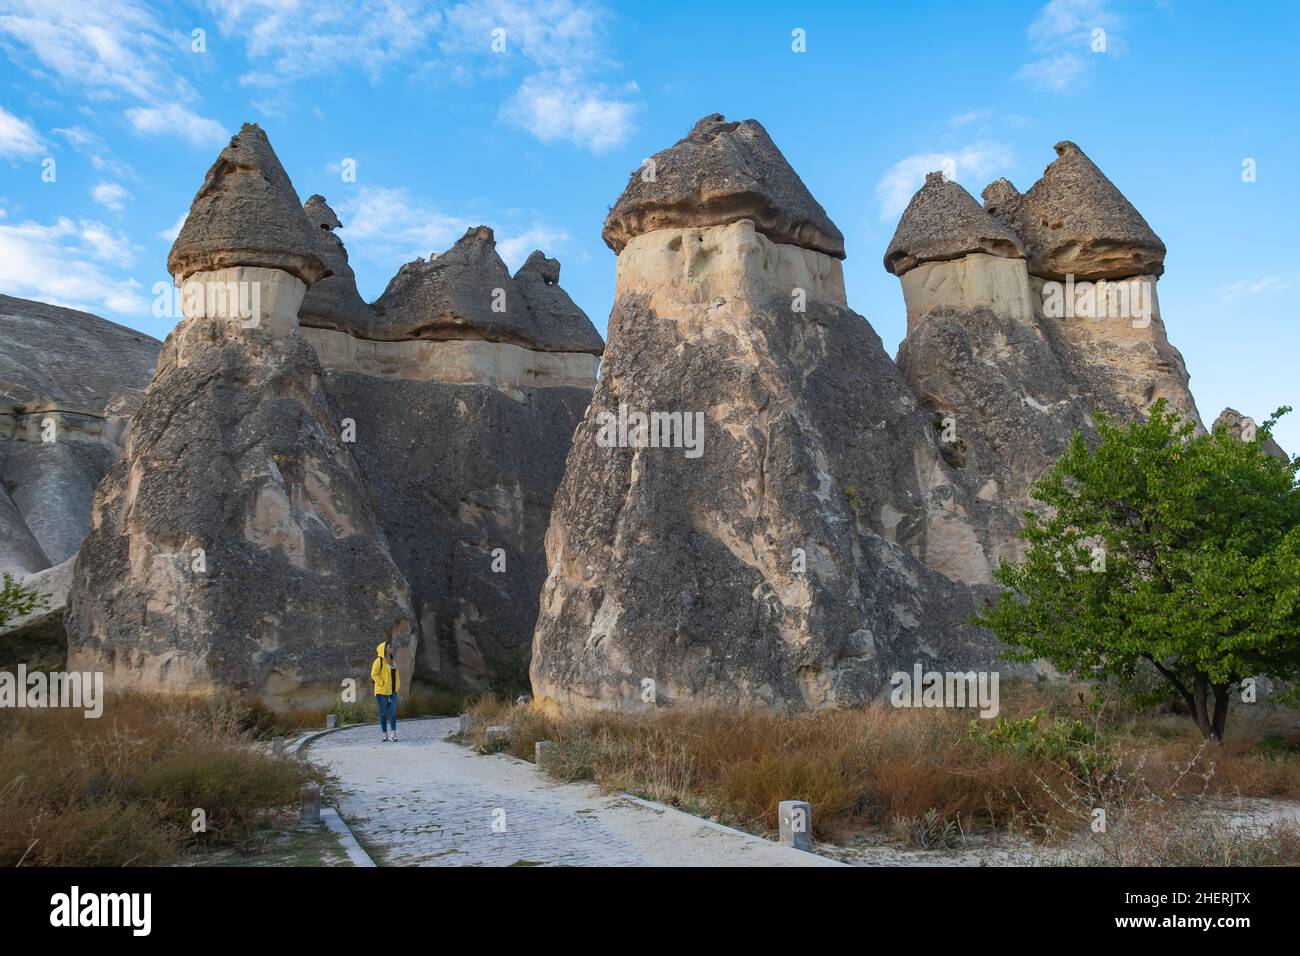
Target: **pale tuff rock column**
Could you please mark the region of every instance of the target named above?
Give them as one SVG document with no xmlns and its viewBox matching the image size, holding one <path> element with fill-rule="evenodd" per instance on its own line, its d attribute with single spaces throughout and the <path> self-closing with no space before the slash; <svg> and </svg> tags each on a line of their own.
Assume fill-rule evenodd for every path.
<svg viewBox="0 0 1300 956">
<path fill-rule="evenodd" d="M 969 593 L 915 560 L 927 548 L 926 495 L 917 474 L 941 475 L 944 469 L 925 419 L 867 322 L 844 307 L 841 236 L 757 121 L 728 122 L 715 114 L 637 171 L 605 223 L 605 241 L 618 253 L 616 297 L 599 384 L 571 448 L 547 536 L 548 571 L 534 643 L 531 674 L 535 700 L 546 707 L 642 709 L 671 703 L 759 704 L 791 710 L 859 703 L 878 693 L 893 662 L 914 661 L 919 645 L 953 660 L 972 660 L 990 650 L 962 621 L 970 608 Z"/>
<path fill-rule="evenodd" d="M 369 664 L 380 641 L 395 641 L 404 674 L 411 675 L 415 638 L 408 586 L 390 556 L 363 477 L 347 445 L 356 425 L 336 419 L 324 393 L 320 365 L 297 328 L 297 310 L 307 288 L 328 273 L 291 185 L 262 130 L 245 124 L 210 170 L 168 259 L 187 315 L 168 339 L 124 452 L 96 492 L 92 529 L 76 561 L 68 622 L 70 667 L 106 670 L 110 685 L 189 693 L 231 688 L 260 696 L 273 705 L 325 704 L 368 692 Z"/>
</svg>

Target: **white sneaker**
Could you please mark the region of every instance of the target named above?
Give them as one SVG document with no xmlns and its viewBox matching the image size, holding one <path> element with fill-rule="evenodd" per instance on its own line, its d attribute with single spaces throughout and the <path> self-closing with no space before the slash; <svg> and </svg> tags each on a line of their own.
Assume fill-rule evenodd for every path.
<svg viewBox="0 0 1300 956">
<path fill-rule="evenodd" d="M 397 737 L 397 733 L 395 730 L 391 732 L 391 740 L 395 742 L 399 738 Z"/>
</svg>

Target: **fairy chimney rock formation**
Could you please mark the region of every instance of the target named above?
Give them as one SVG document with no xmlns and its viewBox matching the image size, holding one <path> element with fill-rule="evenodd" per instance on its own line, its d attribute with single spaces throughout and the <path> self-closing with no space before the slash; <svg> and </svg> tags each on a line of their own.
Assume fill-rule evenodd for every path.
<svg viewBox="0 0 1300 956">
<path fill-rule="evenodd" d="M 982 504 L 955 485 L 929 421 L 866 321 L 845 306 L 840 235 L 757 122 L 729 123 L 716 115 L 703 118 L 684 140 L 655 156 L 653 182 L 636 174 L 606 220 L 604 238 L 618 253 L 615 300 L 600 381 L 574 439 L 547 533 L 548 567 L 530 665 L 534 697 L 543 707 L 640 708 L 667 703 L 759 704 L 791 710 L 860 703 L 880 694 L 890 668 L 924 659 L 970 662 L 992 659 L 988 635 L 965 624 L 972 593 L 959 579 L 964 571 L 988 581 L 988 560 L 968 519 Z M 947 567 L 952 577 L 927 567 L 924 558 Z"/>
<path fill-rule="evenodd" d="M 211 167 L 168 259 L 182 294 L 185 317 L 168 338 L 123 452 L 96 491 L 91 531 L 76 557 L 67 621 L 70 668 L 104 671 L 111 686 L 193 694 L 231 687 L 279 705 L 330 703 L 350 678 L 365 687 L 372 648 L 381 640 L 394 641 L 407 674 L 415 656 L 415 624 L 407 583 L 393 562 L 363 476 L 324 390 L 322 371 L 312 348 L 297 330 L 297 308 L 308 285 L 329 274 L 292 185 L 260 127 L 245 125 Z M 203 294 L 183 294 L 194 284 Z"/>
</svg>

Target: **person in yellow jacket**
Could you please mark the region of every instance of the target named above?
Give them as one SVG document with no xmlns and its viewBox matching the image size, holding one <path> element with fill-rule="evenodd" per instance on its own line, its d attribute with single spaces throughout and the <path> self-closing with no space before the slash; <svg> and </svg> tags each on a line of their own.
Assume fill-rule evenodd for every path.
<svg viewBox="0 0 1300 956">
<path fill-rule="evenodd" d="M 371 679 L 374 684 L 384 742 L 397 741 L 397 716 L 398 696 L 400 689 L 400 674 L 394 658 L 390 642 L 381 642 L 376 649 L 376 658 L 371 667 Z"/>
</svg>

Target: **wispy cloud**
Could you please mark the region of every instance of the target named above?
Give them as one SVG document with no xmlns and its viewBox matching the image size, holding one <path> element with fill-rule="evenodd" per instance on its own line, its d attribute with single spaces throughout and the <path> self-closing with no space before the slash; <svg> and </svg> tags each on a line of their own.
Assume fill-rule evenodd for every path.
<svg viewBox="0 0 1300 956">
<path fill-rule="evenodd" d="M 140 105 L 128 113 L 143 113 L 142 121 L 130 120 L 138 131 L 157 132 L 149 118 L 162 110 L 179 110 L 191 120 L 181 133 L 195 143 L 190 131 L 204 124 L 218 125 L 213 121 L 196 116 L 185 104 L 198 101 L 198 93 L 177 68 L 178 57 L 190 55 L 190 37 L 163 26 L 152 9 L 137 0 L 96 0 L 95 4 L 68 0 L 5 0 L 4 15 L 0 17 L 0 43 L 13 61 L 41 79 L 62 87 L 82 90 L 94 102 L 129 101 Z"/>
<path fill-rule="evenodd" d="M 1108 0 L 1051 0 L 1040 11 L 1028 30 L 1033 59 L 1021 68 L 1016 76 L 1043 90 L 1056 93 L 1074 92 L 1084 86 L 1098 56 L 1122 52 L 1122 40 L 1112 33 L 1122 22 L 1121 18 L 1108 8 Z M 1094 31 L 1100 31 L 1105 35 L 1094 38 Z"/>
<path fill-rule="evenodd" d="M 21 159 L 28 159 L 41 155 L 45 148 L 42 139 L 31 124 L 17 117 L 0 107 L 0 157 L 12 160 Z"/>
<path fill-rule="evenodd" d="M 165 240 L 169 242 L 174 242 L 178 236 L 188 216 L 188 211 L 181 213 L 176 221 L 170 226 L 156 233 L 157 237 Z"/>
<path fill-rule="evenodd" d="M 200 116 L 187 108 L 178 104 L 173 103 L 161 106 L 132 108 L 126 111 L 126 118 L 136 131 L 146 135 L 165 136 L 179 136 L 198 146 L 223 146 L 230 134 L 216 121 Z"/>
<path fill-rule="evenodd" d="M 634 82 L 614 83 L 607 78 L 618 70 L 608 32 L 609 14 L 600 4 L 555 0 L 468 0 L 455 6 L 447 13 L 447 27 L 438 44 L 444 53 L 460 57 L 473 56 L 484 69 L 505 72 L 521 61 L 531 71 L 498 113 L 500 120 L 523 128 L 543 142 L 565 141 L 600 154 L 624 143 L 633 131 L 639 90 Z"/>
<path fill-rule="evenodd" d="M 150 304 L 143 294 L 141 285 L 135 279 L 115 277 L 104 270 L 107 266 L 127 266 L 133 258 L 133 248 L 125 235 L 96 222 L 61 217 L 48 226 L 31 221 L 7 225 L 0 209 L 0 288 L 11 294 L 88 311 L 109 311 L 125 316 L 146 314 Z"/>
<path fill-rule="evenodd" d="M 311 3 L 288 3 L 283 0 L 208 0 L 222 36 L 243 41 L 248 58 L 263 65 L 242 75 L 241 84 L 268 87 L 345 70 L 363 72 L 371 81 L 377 80 L 392 66 L 407 61 L 429 47 L 435 30 L 442 24 L 442 14 L 420 0 L 363 0 L 359 3 L 336 0 L 317 0 Z"/>
<path fill-rule="evenodd" d="M 1219 291 L 1222 301 L 1226 302 L 1244 297 L 1271 291 L 1279 291 L 1290 287 L 1291 283 L 1273 275 L 1269 275 L 1253 280 L 1241 280 L 1220 288 Z"/>
<path fill-rule="evenodd" d="M 101 182 L 91 188 L 91 196 L 95 202 L 115 211 L 121 211 L 125 205 L 125 201 L 132 196 L 124 187 L 117 183 Z"/>
<path fill-rule="evenodd" d="M 926 173 L 934 171 L 942 171 L 951 178 L 960 181 L 972 192 L 978 192 L 986 181 L 1013 164 L 1014 150 L 1009 144 L 980 140 L 954 151 L 919 153 L 907 156 L 895 163 L 876 184 L 875 191 L 880 207 L 880 221 L 889 221 L 900 215 L 916 191 L 923 185 Z"/>
<path fill-rule="evenodd" d="M 954 115 L 949 118 L 949 125 L 956 127 L 960 127 L 965 126 L 971 123 L 990 119 L 993 114 L 993 110 L 985 108 Z"/>
</svg>

